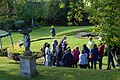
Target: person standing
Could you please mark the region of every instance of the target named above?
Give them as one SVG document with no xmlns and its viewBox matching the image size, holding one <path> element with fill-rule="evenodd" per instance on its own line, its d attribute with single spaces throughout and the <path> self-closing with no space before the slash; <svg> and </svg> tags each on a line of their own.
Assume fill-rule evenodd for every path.
<svg viewBox="0 0 120 80">
<path fill-rule="evenodd" d="M 58 43 L 57 39 L 54 39 L 52 43 L 52 65 L 55 66 L 56 60 L 56 47 L 58 44 Z"/>
<path fill-rule="evenodd" d="M 90 50 L 89 49 L 86 45 L 85 43 L 83 46 L 83 50 L 84 50 L 86 54 L 87 52 L 88 58 L 88 67 L 90 70 L 90 66 L 89 61 L 90 63 L 89 56 Z"/>
<path fill-rule="evenodd" d="M 80 52 L 78 46 L 75 46 L 75 49 L 73 51 L 74 58 L 74 62 L 73 67 L 75 66 L 77 69 L 77 64 L 79 60 L 79 56 Z"/>
<path fill-rule="evenodd" d="M 45 56 L 46 56 L 45 53 L 45 49 L 48 43 L 46 41 L 41 49 L 42 53 L 43 58 L 44 56 L 44 61 L 43 65 L 45 66 L 46 59 Z"/>
<path fill-rule="evenodd" d="M 85 68 L 86 69 L 88 65 L 88 57 L 87 52 L 86 54 L 84 50 L 82 50 L 80 55 L 79 56 L 79 67 L 81 68 Z"/>
<path fill-rule="evenodd" d="M 93 66 L 95 70 L 96 68 L 96 64 L 98 60 L 98 49 L 96 43 L 95 45 L 94 43 L 93 48 L 92 50 L 91 48 L 90 55 L 93 55 L 93 57 L 91 61 L 91 69 L 93 69 Z"/>
<path fill-rule="evenodd" d="M 51 30 L 50 31 L 52 35 L 53 38 L 56 34 L 54 26 L 51 26 Z"/>
<path fill-rule="evenodd" d="M 45 66 L 51 66 L 52 62 L 51 64 L 51 55 L 50 48 L 50 44 L 47 44 L 46 49 L 45 47 L 45 52 L 46 56 L 45 57 L 46 59 Z"/>
<path fill-rule="evenodd" d="M 63 55 L 62 46 L 60 43 L 57 47 L 56 52 L 56 65 L 57 67 L 61 67 L 62 65 L 62 59 Z"/>
<path fill-rule="evenodd" d="M 100 43 L 100 45 L 98 49 L 99 61 L 99 69 L 102 69 L 102 62 L 104 51 L 104 44 L 102 43 Z"/>
<path fill-rule="evenodd" d="M 107 69 L 110 70 L 111 68 L 110 62 L 111 63 L 112 63 L 113 68 L 115 68 L 115 64 L 113 59 L 113 55 L 114 55 L 116 50 L 114 45 L 113 48 L 110 44 L 109 48 L 110 50 L 108 54 L 108 65 Z"/>
<path fill-rule="evenodd" d="M 70 48 L 67 48 L 67 50 L 65 54 L 63 55 L 62 62 L 64 65 L 64 67 L 72 67 L 74 58 L 73 55 L 73 53 L 72 53 Z"/>
<path fill-rule="evenodd" d="M 63 44 L 63 41 L 67 39 L 67 38 L 65 34 L 60 42 L 60 44 Z"/>
<path fill-rule="evenodd" d="M 89 41 L 87 45 L 87 46 L 89 49 L 90 51 L 93 47 L 93 46 L 95 43 L 92 38 L 92 36 L 89 37 Z"/>
</svg>

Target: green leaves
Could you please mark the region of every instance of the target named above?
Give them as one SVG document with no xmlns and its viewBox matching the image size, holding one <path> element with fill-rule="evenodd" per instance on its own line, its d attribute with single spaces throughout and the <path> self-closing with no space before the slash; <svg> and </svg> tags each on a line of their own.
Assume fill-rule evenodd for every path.
<svg viewBox="0 0 120 80">
<path fill-rule="evenodd" d="M 68 25 L 78 25 L 78 23 L 82 21 L 83 15 L 84 10 L 83 7 L 84 6 L 82 0 L 78 0 L 74 1 L 75 0 L 70 0 L 69 6 L 70 10 L 67 14 L 67 18 L 69 22 L 68 21 Z"/>
<path fill-rule="evenodd" d="M 119 0 L 86 0 L 88 1 L 86 2 L 91 4 L 91 6 L 87 6 L 85 7 L 89 13 L 90 17 L 89 18 L 95 25 L 99 25 L 99 26 L 98 30 L 97 30 L 100 36 L 102 36 L 104 42 L 106 42 L 108 44 L 117 44 L 119 42 L 120 44 L 119 36 L 120 38 L 119 34 L 120 34 L 119 30 L 120 26 L 119 21 L 120 23 L 120 19 L 118 19 L 118 15 L 120 18 L 120 9 L 119 5 L 120 7 L 120 2 L 117 1 Z"/>
</svg>

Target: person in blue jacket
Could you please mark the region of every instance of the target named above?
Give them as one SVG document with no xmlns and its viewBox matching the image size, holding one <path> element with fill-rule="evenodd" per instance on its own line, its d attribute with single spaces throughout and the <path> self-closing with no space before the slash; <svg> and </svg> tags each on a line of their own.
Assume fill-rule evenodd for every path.
<svg viewBox="0 0 120 80">
<path fill-rule="evenodd" d="M 51 30 L 50 31 L 52 35 L 53 38 L 56 34 L 54 26 L 51 26 Z"/>
<path fill-rule="evenodd" d="M 74 59 L 74 57 L 72 53 L 70 48 L 67 48 L 67 52 L 63 55 L 62 62 L 65 68 L 66 67 L 72 67 Z"/>
<path fill-rule="evenodd" d="M 96 68 L 96 64 L 98 60 L 98 49 L 96 44 L 94 44 L 93 47 L 93 49 L 91 49 L 90 54 L 93 54 L 93 57 L 91 61 L 91 69 L 93 69 L 93 66 L 95 70 Z"/>
</svg>

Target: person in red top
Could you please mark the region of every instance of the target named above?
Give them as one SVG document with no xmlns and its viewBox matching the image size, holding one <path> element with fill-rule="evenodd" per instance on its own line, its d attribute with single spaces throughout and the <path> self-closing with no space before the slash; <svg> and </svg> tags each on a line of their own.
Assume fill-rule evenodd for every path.
<svg viewBox="0 0 120 80">
<path fill-rule="evenodd" d="M 102 62 L 104 51 L 104 47 L 105 47 L 103 43 L 100 43 L 100 45 L 98 49 L 99 62 L 99 69 L 102 69 Z"/>
<path fill-rule="evenodd" d="M 77 68 L 77 64 L 79 60 L 79 56 L 80 52 L 78 46 L 75 46 L 75 49 L 73 50 L 74 60 L 73 68 L 75 64 L 76 69 Z"/>
</svg>

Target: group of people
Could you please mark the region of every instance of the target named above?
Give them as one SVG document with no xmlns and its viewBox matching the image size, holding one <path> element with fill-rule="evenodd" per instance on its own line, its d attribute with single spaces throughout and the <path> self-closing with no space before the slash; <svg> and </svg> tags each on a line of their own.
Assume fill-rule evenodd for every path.
<svg viewBox="0 0 120 80">
<path fill-rule="evenodd" d="M 46 42 L 42 48 L 41 49 L 42 53 L 44 57 L 44 66 L 53 66 L 62 67 L 60 66 L 67 67 L 75 67 L 77 68 L 79 64 L 80 69 L 81 68 L 83 68 L 87 69 L 85 68 L 94 69 L 92 68 L 96 69 L 96 66 L 98 60 L 99 68 L 100 69 L 102 69 L 102 61 L 104 52 L 104 48 L 105 48 L 104 44 L 100 43 L 99 47 L 98 48 L 97 44 L 93 43 L 95 42 L 93 41 L 91 36 L 90 35 L 88 44 L 84 44 L 82 49 L 80 51 L 79 48 L 80 47 L 76 46 L 75 47 L 72 51 L 68 44 L 66 39 L 68 38 L 65 36 L 63 36 L 62 41 L 61 39 L 60 43 L 58 43 L 57 39 L 54 39 L 52 43 L 52 52 L 50 49 L 50 44 Z"/>
</svg>

